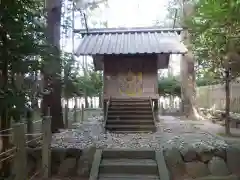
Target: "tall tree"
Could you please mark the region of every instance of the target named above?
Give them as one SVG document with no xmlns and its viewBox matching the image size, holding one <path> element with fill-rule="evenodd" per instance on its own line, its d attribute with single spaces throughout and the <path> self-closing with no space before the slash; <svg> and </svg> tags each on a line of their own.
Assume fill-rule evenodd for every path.
<svg viewBox="0 0 240 180">
<path fill-rule="evenodd" d="M 46 33 L 49 44 L 51 44 L 53 48 L 53 52 L 54 56 L 50 59 L 46 59 L 43 67 L 44 83 L 45 90 L 47 90 L 44 95 L 42 105 L 43 110 L 43 114 L 46 115 L 49 107 L 50 109 L 50 113 L 52 117 L 52 124 L 51 126 L 52 132 L 58 132 L 58 128 L 64 128 L 62 108 L 61 101 L 62 90 L 61 79 L 61 69 L 60 46 L 60 32 L 61 20 L 61 16 L 62 0 L 46 0 L 47 20 L 47 31 Z"/>
<path fill-rule="evenodd" d="M 229 122 L 230 102 L 230 82 L 234 79 L 239 76 L 240 69 L 238 67 L 239 63 L 239 53 L 240 47 L 239 38 L 240 18 L 236 15 L 240 8 L 240 2 L 236 1 L 231 1 L 231 3 L 226 0 L 222 1 L 212 0 L 207 0 L 203 1 L 198 1 L 196 4 L 196 10 L 194 16 L 190 17 L 189 25 L 191 28 L 193 51 L 196 56 L 198 61 L 203 67 L 206 66 L 208 70 L 205 72 L 211 71 L 215 78 L 225 83 L 226 102 L 225 105 L 225 128 L 226 134 L 230 134 Z"/>
<path fill-rule="evenodd" d="M 195 62 L 194 57 L 192 51 L 191 41 L 188 26 L 187 28 L 186 22 L 187 18 L 193 14 L 194 9 L 194 5 L 192 1 L 186 0 L 182 0 L 182 7 L 181 26 L 182 26 L 184 30 L 182 33 L 182 38 L 184 42 L 188 49 L 188 53 L 183 56 L 182 56 L 180 64 L 181 84 L 182 85 L 181 90 L 182 95 L 181 96 L 182 104 L 182 108 L 183 112 L 187 117 L 195 119 L 197 118 L 196 99 L 196 90 L 195 85 L 196 87 L 195 76 L 195 71 L 194 66 L 195 68 Z"/>
<path fill-rule="evenodd" d="M 21 121 L 26 110 L 25 107 L 26 103 L 29 99 L 32 86 L 28 85 L 32 83 L 27 83 L 27 75 L 28 75 L 39 70 L 42 56 L 47 56 L 46 51 L 46 46 L 44 34 L 44 31 L 41 25 L 41 20 L 42 14 L 40 13 L 42 5 L 35 1 L 29 0 L 22 1 L 20 0 L 16 0 L 13 4 L 12 1 L 1 1 L 0 6 L 0 79 L 0 110 L 1 122 L 0 129 L 8 129 L 11 124 L 10 119 L 12 118 L 16 121 Z M 2 138 L 2 152 L 9 148 L 9 140 L 7 135 Z M 8 176 L 10 171 L 8 164 L 8 161 L 4 161 L 3 168 L 0 172 L 4 174 L 4 176 Z M 5 133 L 9 133 L 6 130 Z"/>
</svg>

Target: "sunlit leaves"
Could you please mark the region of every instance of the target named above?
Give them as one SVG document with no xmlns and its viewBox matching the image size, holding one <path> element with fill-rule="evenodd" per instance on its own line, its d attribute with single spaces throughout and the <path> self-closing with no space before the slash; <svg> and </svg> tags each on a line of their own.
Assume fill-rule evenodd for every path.
<svg viewBox="0 0 240 180">
<path fill-rule="evenodd" d="M 201 73 L 205 73 L 208 77 L 210 75 L 215 77 L 213 78 L 223 79 L 223 72 L 226 67 L 226 64 L 235 64 L 235 67 L 240 62 L 237 62 L 237 58 L 232 58 L 232 54 L 238 54 L 240 46 L 239 39 L 240 19 L 238 15 L 239 11 L 240 5 L 238 1 L 233 1 L 225 0 L 221 1 L 215 0 L 201 0 L 196 3 L 194 16 L 190 17 L 186 22 L 189 28 L 191 35 L 191 39 L 193 46 L 193 52 L 197 60 L 198 65 L 202 68 Z M 231 71 L 232 78 L 238 76 L 240 68 L 232 68 Z M 230 57 L 229 52 L 232 52 Z M 209 72 L 215 72 L 213 73 L 207 73 Z"/>
</svg>

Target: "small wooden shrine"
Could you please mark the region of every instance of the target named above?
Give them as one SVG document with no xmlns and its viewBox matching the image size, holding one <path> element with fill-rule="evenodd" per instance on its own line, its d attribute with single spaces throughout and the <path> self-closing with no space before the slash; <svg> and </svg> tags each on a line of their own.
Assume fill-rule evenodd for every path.
<svg viewBox="0 0 240 180">
<path fill-rule="evenodd" d="M 170 54 L 183 54 L 187 52 L 186 48 L 180 41 L 180 36 L 181 29 L 162 29 L 153 27 L 151 28 L 134 28 L 126 29 L 122 28 L 92 29 L 79 31 L 83 38 L 76 52 L 77 56 L 86 55 L 94 57 L 93 59 L 95 70 L 102 70 L 104 73 L 104 83 L 103 98 L 106 102 L 110 97 L 118 99 L 135 98 L 141 99 L 142 98 L 149 98 L 153 101 L 157 101 L 159 97 L 158 92 L 158 69 L 163 69 L 168 67 Z"/>
</svg>

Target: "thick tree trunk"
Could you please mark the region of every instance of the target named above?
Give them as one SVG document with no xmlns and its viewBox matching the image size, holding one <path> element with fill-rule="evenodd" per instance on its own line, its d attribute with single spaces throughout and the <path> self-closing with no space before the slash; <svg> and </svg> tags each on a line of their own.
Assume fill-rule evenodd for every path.
<svg viewBox="0 0 240 180">
<path fill-rule="evenodd" d="M 187 54 L 181 58 L 181 90 L 182 108 L 183 112 L 185 116 L 191 118 L 195 119 L 196 117 L 196 98 L 195 85 L 196 87 L 195 76 L 194 63 L 189 54 Z"/>
<path fill-rule="evenodd" d="M 230 135 L 230 126 L 229 122 L 230 110 L 230 73 L 228 68 L 225 72 L 225 94 L 226 98 L 225 113 L 225 133 L 228 135 Z"/>
<path fill-rule="evenodd" d="M 182 57 L 180 65 L 181 72 L 180 70 L 181 76 L 181 89 L 182 109 L 184 114 L 188 117 L 192 119 L 196 119 L 197 118 L 196 97 L 196 87 L 194 63 L 194 59 L 191 47 L 190 36 L 186 26 L 185 23 L 186 18 L 190 16 L 193 12 L 194 11 L 194 7 L 193 3 L 186 0 L 183 0 L 183 8 L 182 25 L 185 30 L 184 30 L 182 34 L 182 38 L 184 42 L 188 49 L 188 53 L 183 56 Z"/>
<path fill-rule="evenodd" d="M 60 47 L 60 34 L 61 12 L 61 0 L 48 0 L 47 3 L 47 34 L 49 43 L 53 45 L 55 47 L 54 56 L 50 61 L 52 61 L 53 68 L 47 71 L 45 69 L 50 67 L 45 67 L 44 75 L 45 87 L 46 88 L 50 90 L 50 92 L 48 95 L 44 95 L 43 100 L 43 114 L 46 115 L 48 107 L 50 107 L 50 113 L 52 117 L 52 127 L 51 125 L 52 132 L 58 132 L 58 129 L 63 128 L 64 128 L 63 117 L 61 101 L 62 86 L 61 85 L 61 78 L 59 77 L 61 73 Z"/>
<path fill-rule="evenodd" d="M 6 47 L 2 53 L 4 53 L 5 59 L 3 59 L 3 68 L 1 74 L 1 79 L 3 84 L 2 88 L 3 92 L 5 92 L 9 89 L 7 89 L 8 81 L 8 74 L 9 64 L 8 55 L 8 51 Z M 0 130 L 2 130 L 6 129 L 10 128 L 10 119 L 8 114 L 9 108 L 5 102 L 4 107 L 1 108 L 0 117 L 1 123 Z M 8 136 L 3 136 L 10 133 L 9 131 L 2 131 L 1 134 L 2 135 L 3 135 L 1 138 L 2 143 L 2 147 L 0 147 L 1 152 L 5 152 L 9 147 L 9 138 Z M 3 177 L 8 177 L 10 174 L 10 164 L 8 160 L 4 161 L 3 162 L 1 168 L 0 175 Z M 3 43 L 5 47 L 9 46 L 8 45 L 7 38 L 7 33 L 4 31 L 0 31 L 1 33 L 1 39 L 0 39 Z M 4 157 L 5 156 L 1 157 L 4 158 Z M 3 27 L 2 30 L 4 29 Z"/>
<path fill-rule="evenodd" d="M 93 97 L 91 97 L 90 100 L 90 107 L 93 108 Z"/>
<path fill-rule="evenodd" d="M 102 94 L 100 92 L 98 97 L 99 99 L 99 108 L 102 108 L 103 107 Z"/>
<path fill-rule="evenodd" d="M 88 98 L 87 95 L 84 95 L 85 103 L 85 108 L 89 108 Z"/>
</svg>

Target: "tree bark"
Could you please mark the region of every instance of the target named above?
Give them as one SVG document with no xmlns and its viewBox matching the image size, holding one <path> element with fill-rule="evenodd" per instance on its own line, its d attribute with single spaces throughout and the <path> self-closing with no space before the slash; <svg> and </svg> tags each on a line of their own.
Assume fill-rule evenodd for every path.
<svg viewBox="0 0 240 180">
<path fill-rule="evenodd" d="M 99 108 L 102 108 L 103 107 L 102 94 L 100 92 L 98 97 L 99 99 Z"/>
<path fill-rule="evenodd" d="M 186 117 L 188 117 L 192 119 L 196 119 L 197 118 L 196 97 L 196 81 L 194 65 L 195 65 L 194 59 L 191 47 L 190 36 L 190 35 L 185 24 L 185 22 L 186 18 L 192 14 L 195 6 L 186 0 L 183 0 L 183 8 L 182 25 L 184 29 L 183 33 L 182 34 L 182 38 L 184 42 L 185 45 L 187 46 L 188 50 L 187 54 L 183 55 L 181 61 L 180 66 L 181 72 L 180 70 L 181 76 L 181 91 L 182 107 L 183 113 L 184 113 Z"/>
<path fill-rule="evenodd" d="M 46 8 L 47 10 L 47 35 L 49 43 L 54 46 L 55 50 L 54 51 L 54 57 L 51 58 L 51 62 L 54 68 L 50 69 L 50 71 L 45 69 L 50 67 L 45 67 L 44 76 L 44 84 L 45 88 L 50 90 L 49 94 L 44 95 L 43 100 L 43 114 L 46 115 L 48 107 L 50 107 L 50 113 L 52 117 L 52 121 L 51 126 L 52 132 L 58 132 L 58 129 L 63 128 L 64 128 L 62 108 L 61 101 L 62 88 L 61 83 L 61 78 L 59 77 L 61 73 L 61 69 L 60 48 L 60 35 L 61 13 L 61 7 L 62 5 L 61 0 L 47 0 Z"/>
<path fill-rule="evenodd" d="M 230 110 L 230 73 L 229 69 L 226 69 L 225 74 L 225 94 L 226 98 L 225 111 L 225 131 L 226 135 L 230 135 L 230 126 L 229 122 Z"/>
<path fill-rule="evenodd" d="M 2 28 L 0 32 L 1 36 L 1 39 L 0 39 L 3 43 L 5 48 L 2 53 L 3 53 L 5 58 L 3 61 L 3 67 L 2 71 L 0 75 L 2 76 L 1 78 L 3 81 L 3 85 L 2 89 L 5 93 L 8 89 L 7 90 L 8 82 L 8 78 L 9 60 L 9 56 L 7 46 L 8 48 L 7 34 L 4 30 L 4 28 Z M 10 128 L 10 119 L 8 113 L 9 110 L 8 103 L 4 103 L 3 105 L 5 105 L 1 108 L 0 117 L 1 123 L 0 130 L 2 130 Z M 9 134 L 9 131 L 4 131 L 0 133 L 0 134 L 4 135 L 1 137 L 2 142 L 2 146 L 0 150 L 1 150 L 0 152 L 5 152 L 9 147 L 9 138 L 8 136 L 3 136 L 8 134 Z M 8 177 L 10 174 L 10 164 L 8 160 L 4 161 L 3 161 L 0 175 L 4 177 Z"/>
<path fill-rule="evenodd" d="M 88 98 L 87 95 L 84 95 L 85 103 L 85 108 L 89 108 Z"/>
</svg>

